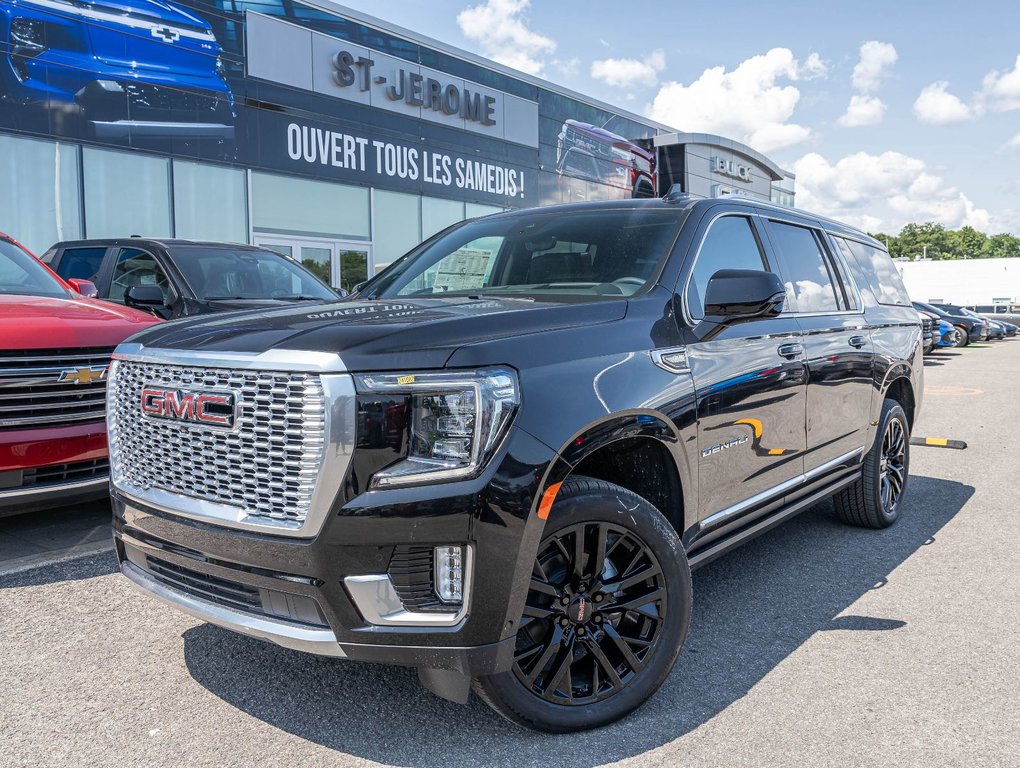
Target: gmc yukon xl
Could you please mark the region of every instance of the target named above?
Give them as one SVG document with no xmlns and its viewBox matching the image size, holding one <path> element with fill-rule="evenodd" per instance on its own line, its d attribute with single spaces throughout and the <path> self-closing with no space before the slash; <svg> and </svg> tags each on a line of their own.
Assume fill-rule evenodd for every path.
<svg viewBox="0 0 1020 768">
<path fill-rule="evenodd" d="M 116 546 L 123 574 L 142 589 L 206 621 L 290 648 L 335 657 L 414 666 L 425 686 L 441 696 L 464 703 L 473 689 L 498 712 L 517 723 L 551 732 L 592 728 L 625 716 L 652 695 L 671 671 L 688 631 L 692 607 L 691 570 L 830 496 L 842 521 L 880 530 L 903 514 L 911 427 L 922 401 L 922 346 L 920 320 L 883 245 L 857 230 L 798 211 L 747 200 L 701 200 L 669 194 L 663 199 L 580 204 L 504 213 L 451 226 L 403 257 L 344 300 L 183 320 L 151 328 L 118 348 L 110 374 L 108 406 Z"/>
</svg>

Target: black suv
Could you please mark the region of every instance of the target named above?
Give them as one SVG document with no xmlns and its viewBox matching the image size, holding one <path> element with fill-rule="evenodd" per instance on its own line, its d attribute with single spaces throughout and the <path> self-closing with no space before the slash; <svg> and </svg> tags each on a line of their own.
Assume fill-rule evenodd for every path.
<svg viewBox="0 0 1020 768">
<path fill-rule="evenodd" d="M 329 301 L 347 294 L 330 288 L 304 266 L 271 250 L 254 246 L 216 242 L 131 237 L 127 238 L 60 242 L 52 246 L 40 259 L 64 279 L 81 278 L 95 282 L 100 298 L 144 310 L 164 319 L 248 308 L 280 306 L 295 301 Z"/>
<path fill-rule="evenodd" d="M 921 324 L 882 245 L 859 231 L 794 210 L 740 200 L 700 200 L 677 196 L 509 212 L 459 224 L 423 243 L 343 301 L 172 323 L 145 331 L 117 349 L 110 376 L 109 415 L 115 538 L 123 574 L 141 588 L 211 623 L 315 654 L 416 666 L 425 685 L 443 697 L 466 702 L 471 688 L 512 721 L 551 732 L 583 729 L 611 722 L 641 705 L 668 676 L 686 636 L 692 611 L 691 570 L 829 496 L 844 522 L 882 529 L 899 518 L 907 485 L 909 434 L 922 400 Z"/>
</svg>

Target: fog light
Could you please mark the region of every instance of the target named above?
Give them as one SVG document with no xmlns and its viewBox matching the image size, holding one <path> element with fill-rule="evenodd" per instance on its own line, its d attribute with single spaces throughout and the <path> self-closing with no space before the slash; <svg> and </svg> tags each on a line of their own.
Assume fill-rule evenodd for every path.
<svg viewBox="0 0 1020 768">
<path fill-rule="evenodd" d="M 459 546 L 441 546 L 435 548 L 434 554 L 435 584 L 435 591 L 440 600 L 445 603 L 463 603 L 463 581 L 464 577 L 463 560 L 463 549 Z"/>
<path fill-rule="evenodd" d="M 112 93 L 119 93 L 123 92 L 123 87 L 118 82 L 109 80 L 97 80 L 95 84 L 104 91 Z"/>
</svg>

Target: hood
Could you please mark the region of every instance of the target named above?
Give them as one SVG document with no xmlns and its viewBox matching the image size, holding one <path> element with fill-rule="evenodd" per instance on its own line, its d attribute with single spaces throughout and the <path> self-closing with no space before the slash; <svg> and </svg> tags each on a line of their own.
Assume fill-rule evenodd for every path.
<svg viewBox="0 0 1020 768">
<path fill-rule="evenodd" d="M 215 74 L 216 57 L 222 51 L 207 21 L 173 4 L 154 0 L 86 0 L 78 11 L 89 22 L 86 26 L 94 55 L 98 61 L 111 66 L 148 71 L 166 76 L 187 76 L 212 79 Z"/>
<path fill-rule="evenodd" d="M 83 298 L 66 299 L 16 295 L 0 295 L 0 349 L 48 349 L 86 347 L 114 347 L 130 336 L 154 324 L 157 320 L 151 315 L 102 301 Z"/>
<path fill-rule="evenodd" d="M 290 305 L 283 309 L 228 313 L 178 321 L 152 328 L 134 340 L 149 347 L 203 351 L 214 357 L 217 352 L 261 353 L 271 349 L 337 353 L 350 371 L 425 369 L 442 368 L 459 346 L 575 326 L 588 326 L 623 319 L 628 303 L 621 299 L 581 303 L 555 303 L 510 299 L 466 299 L 344 300 L 319 304 Z"/>
</svg>

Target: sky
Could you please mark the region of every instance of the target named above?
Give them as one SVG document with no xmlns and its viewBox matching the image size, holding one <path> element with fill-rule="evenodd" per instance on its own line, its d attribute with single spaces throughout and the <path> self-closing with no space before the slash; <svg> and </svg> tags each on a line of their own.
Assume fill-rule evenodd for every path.
<svg viewBox="0 0 1020 768">
<path fill-rule="evenodd" d="M 797 205 L 871 231 L 896 233 L 908 222 L 936 221 L 951 229 L 969 225 L 987 233 L 1020 231 L 1020 2 L 871 1 L 833 3 L 790 0 L 729 0 L 719 3 L 646 0 L 627 2 L 540 0 L 345 0 L 343 5 L 685 131 L 715 133 L 745 142 L 796 175 Z"/>
</svg>

